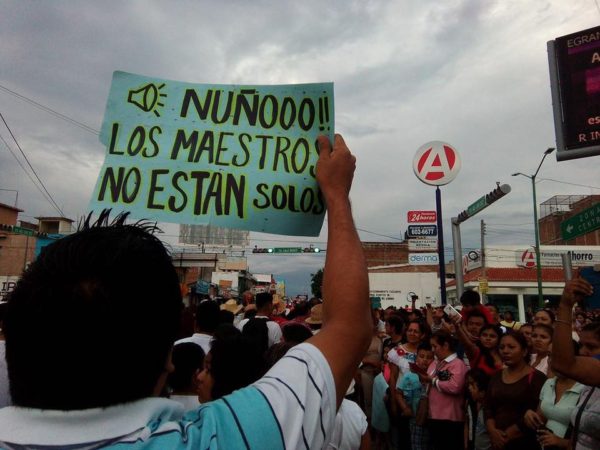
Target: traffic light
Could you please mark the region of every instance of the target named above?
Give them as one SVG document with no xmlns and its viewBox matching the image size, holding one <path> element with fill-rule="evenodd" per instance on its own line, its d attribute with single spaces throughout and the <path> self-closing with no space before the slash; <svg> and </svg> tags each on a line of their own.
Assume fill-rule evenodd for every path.
<svg viewBox="0 0 600 450">
<path fill-rule="evenodd" d="M 319 253 L 320 251 L 321 250 L 317 247 L 313 247 L 311 246 L 303 249 L 303 252 L 306 253 Z"/>
<path fill-rule="evenodd" d="M 467 211 L 465 210 L 463 210 L 458 216 L 458 221 L 461 222 L 462 222 L 468 219 L 469 216 Z"/>
<path fill-rule="evenodd" d="M 271 248 L 258 248 L 256 245 L 252 251 L 252 253 L 273 253 L 273 249 Z"/>
<path fill-rule="evenodd" d="M 504 184 L 503 185 L 499 186 L 495 189 L 486 195 L 486 204 L 489 205 L 493 203 L 507 194 L 511 191 L 510 185 Z"/>
</svg>

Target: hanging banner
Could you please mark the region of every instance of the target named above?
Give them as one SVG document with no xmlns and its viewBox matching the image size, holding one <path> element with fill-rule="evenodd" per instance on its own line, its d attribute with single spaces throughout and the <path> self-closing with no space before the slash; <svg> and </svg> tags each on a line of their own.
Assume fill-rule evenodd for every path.
<svg viewBox="0 0 600 450">
<path fill-rule="evenodd" d="M 176 223 L 211 225 L 280 234 L 314 236 L 320 234 L 326 207 L 317 186 L 315 168 L 318 157 L 316 139 L 319 134 L 326 134 L 333 143 L 334 131 L 333 83 L 290 85 L 254 86 L 193 84 L 152 78 L 123 72 L 114 72 L 100 139 L 107 148 L 105 160 L 97 181 L 89 207 L 93 210 L 111 208 L 115 211 L 129 211 L 133 217 Z"/>
</svg>

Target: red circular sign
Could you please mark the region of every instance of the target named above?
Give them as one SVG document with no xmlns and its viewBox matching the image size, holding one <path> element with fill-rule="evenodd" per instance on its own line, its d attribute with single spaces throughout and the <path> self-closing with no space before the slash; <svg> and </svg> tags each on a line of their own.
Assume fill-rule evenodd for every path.
<svg viewBox="0 0 600 450">
<path fill-rule="evenodd" d="M 418 149 L 413 161 L 413 169 L 417 177 L 423 182 L 427 184 L 436 186 L 448 184 L 456 177 L 461 167 L 461 160 L 457 151 L 449 144 L 439 141 L 433 141 L 425 144 Z"/>
</svg>

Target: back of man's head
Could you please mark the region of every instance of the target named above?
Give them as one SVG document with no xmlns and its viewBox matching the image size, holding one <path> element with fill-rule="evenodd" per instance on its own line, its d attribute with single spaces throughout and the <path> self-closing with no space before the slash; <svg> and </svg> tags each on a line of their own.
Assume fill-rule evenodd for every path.
<svg viewBox="0 0 600 450">
<path fill-rule="evenodd" d="M 460 300 L 461 304 L 466 307 L 471 307 L 476 306 L 480 304 L 480 298 L 479 293 L 473 290 L 467 290 L 461 295 Z"/>
<path fill-rule="evenodd" d="M 257 310 L 262 311 L 266 310 L 269 305 L 272 310 L 273 295 L 269 293 L 260 293 L 256 295 L 256 304 Z"/>
<path fill-rule="evenodd" d="M 198 331 L 209 334 L 213 334 L 220 322 L 220 309 L 216 301 L 210 300 L 204 300 L 197 306 L 196 313 L 196 326 Z"/>
<path fill-rule="evenodd" d="M 124 215 L 107 227 L 108 215 L 103 213 L 95 224 L 84 223 L 82 231 L 65 237 L 46 247 L 25 272 L 9 298 L 5 319 L 6 353 L 12 399 L 14 405 L 34 408 L 68 410 L 107 406 L 151 396 L 158 379 L 163 372 L 168 354 L 177 332 L 182 303 L 178 280 L 169 255 L 161 243 L 152 233 L 156 227 L 142 224 L 124 225 Z"/>
</svg>

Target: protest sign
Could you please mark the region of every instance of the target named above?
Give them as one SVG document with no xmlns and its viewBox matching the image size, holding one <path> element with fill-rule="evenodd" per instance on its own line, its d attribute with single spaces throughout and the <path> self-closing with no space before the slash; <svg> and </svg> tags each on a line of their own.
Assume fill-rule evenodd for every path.
<svg viewBox="0 0 600 450">
<path fill-rule="evenodd" d="M 256 86 L 194 84 L 158 79 L 122 72 L 114 72 L 112 83 L 99 140 L 107 147 L 105 160 L 97 181 L 89 207 L 93 210 L 110 207 L 115 211 L 130 211 L 133 217 L 176 223 L 203 224 L 288 235 L 318 236 L 321 228 L 326 207 L 316 184 L 317 136 L 325 133 L 333 143 L 334 124 L 333 83 L 289 85 Z"/>
</svg>

